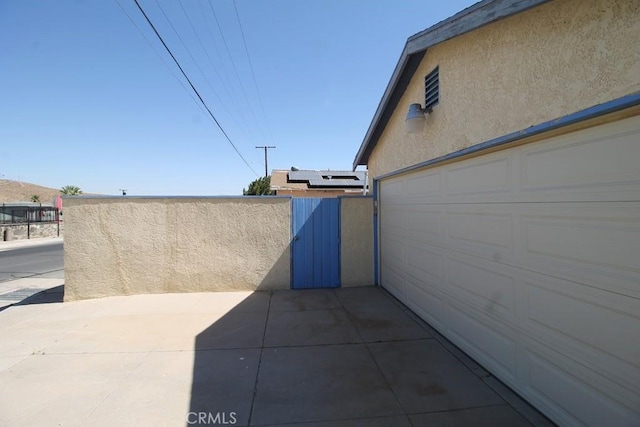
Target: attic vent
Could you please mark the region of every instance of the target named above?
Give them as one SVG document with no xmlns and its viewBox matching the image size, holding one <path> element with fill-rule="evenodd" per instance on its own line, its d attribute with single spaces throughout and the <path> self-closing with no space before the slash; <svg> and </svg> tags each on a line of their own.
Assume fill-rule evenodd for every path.
<svg viewBox="0 0 640 427">
<path fill-rule="evenodd" d="M 439 102 L 439 65 L 425 77 L 425 109 L 429 110 Z"/>
</svg>

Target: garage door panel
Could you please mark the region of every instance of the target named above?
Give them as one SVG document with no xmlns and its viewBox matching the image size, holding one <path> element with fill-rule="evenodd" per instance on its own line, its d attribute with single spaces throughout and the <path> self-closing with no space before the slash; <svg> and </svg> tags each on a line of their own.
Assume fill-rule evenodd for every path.
<svg viewBox="0 0 640 427">
<path fill-rule="evenodd" d="M 403 288 L 407 286 L 405 284 L 406 280 L 397 273 L 392 266 L 384 265 L 385 275 L 385 289 L 403 302 L 405 295 Z"/>
<path fill-rule="evenodd" d="M 393 239 L 401 241 L 408 237 L 408 230 L 405 224 L 405 214 L 401 212 L 393 212 L 386 210 L 380 214 L 380 228 L 385 228 L 391 231 L 382 236 L 381 241 L 382 242 L 386 239 Z"/>
<path fill-rule="evenodd" d="M 549 219 L 545 221 L 539 220 L 524 220 L 524 224 L 526 242 L 525 247 L 528 253 L 544 255 L 554 258 L 613 268 L 626 269 L 632 272 L 640 272 L 640 223 L 632 224 L 620 224 L 607 221 L 593 221 L 577 220 L 570 222 L 562 220 L 553 220 Z"/>
<path fill-rule="evenodd" d="M 405 255 L 404 257 L 405 245 L 400 239 L 396 238 L 383 238 L 381 244 L 383 257 L 386 258 L 384 262 L 388 264 L 396 264 L 400 266 L 404 265 Z"/>
<path fill-rule="evenodd" d="M 616 191 L 616 184 L 622 184 L 624 188 L 628 182 L 640 182 L 640 171 L 638 167 L 638 159 L 640 159 L 640 130 L 634 127 L 634 119 L 603 126 L 590 132 L 591 136 L 585 139 L 580 133 L 567 134 L 544 143 L 523 147 L 521 161 L 521 189 L 529 191 L 554 189 L 565 192 L 574 191 L 580 188 L 584 188 L 591 192 L 598 190 L 610 192 Z"/>
<path fill-rule="evenodd" d="M 524 281 L 526 314 L 523 324 L 523 332 L 560 352 L 580 364 L 600 371 L 602 375 L 631 389 L 640 390 L 640 344 L 640 331 L 639 325 L 640 301 L 612 293 L 593 289 L 578 290 L 584 286 L 539 275 L 539 280 L 533 282 L 531 276 Z"/>
<path fill-rule="evenodd" d="M 387 244 L 382 246 L 386 248 L 382 254 L 389 254 L 382 261 L 383 271 L 391 270 L 400 280 L 409 281 L 418 286 L 434 286 L 442 288 L 445 281 L 444 276 L 444 266 L 443 268 L 444 257 L 440 248 L 434 247 L 424 244 L 418 247 L 393 240 L 386 240 Z"/>
<path fill-rule="evenodd" d="M 565 425 L 589 425 L 604 426 L 608 425 L 625 426 L 636 426 L 638 418 L 633 408 L 637 408 L 640 403 L 636 394 L 598 375 L 597 373 L 575 364 L 569 359 L 549 348 L 529 341 L 525 359 L 527 376 L 525 382 L 524 395 L 556 416 L 552 417 Z M 610 390 L 608 397 L 602 394 L 603 389 Z"/>
<path fill-rule="evenodd" d="M 405 304 L 556 421 L 564 424 L 625 425 L 640 420 L 640 213 L 640 117 L 634 117 L 420 171 L 405 173 L 380 182 L 381 285 L 392 288 Z M 389 254 L 390 248 L 402 255 Z"/>
<path fill-rule="evenodd" d="M 392 178 L 383 183 L 387 190 L 380 193 L 385 203 L 414 203 L 424 201 L 435 203 L 481 202 L 508 203 L 524 202 L 609 201 L 640 201 L 640 172 L 637 160 L 640 156 L 640 131 L 638 127 L 639 118 L 635 117 L 604 126 L 600 129 L 593 128 L 556 137 L 540 143 L 526 145 L 509 150 L 512 160 L 505 159 L 505 152 L 494 153 L 452 164 L 447 167 L 431 169 L 422 173 L 437 176 L 445 174 L 446 188 L 439 195 L 434 192 L 437 187 L 435 178 L 428 185 L 428 190 L 424 194 L 419 191 L 423 179 L 429 181 L 422 176 L 412 175 Z M 585 139 L 585 133 L 590 134 L 598 131 L 598 136 Z M 493 172 L 491 166 L 500 165 Z M 617 127 L 616 133 L 607 137 Z"/>
<path fill-rule="evenodd" d="M 383 197 L 381 194 L 381 204 L 384 196 L 384 205 L 388 206 L 408 200 L 408 197 L 406 193 L 406 183 L 404 179 L 396 179 L 385 182 L 385 193 Z"/>
<path fill-rule="evenodd" d="M 409 274 L 418 280 L 423 280 L 430 283 L 444 283 L 444 258 L 441 248 L 435 247 L 425 244 L 420 245 L 416 244 L 409 244 L 407 248 L 406 257 L 406 269 Z"/>
<path fill-rule="evenodd" d="M 450 339 L 473 357 L 481 361 L 489 369 L 505 381 L 509 383 L 514 383 L 516 370 L 516 353 L 517 349 L 514 331 L 480 312 L 468 306 L 451 301 L 448 307 L 449 314 L 445 333 Z"/>
<path fill-rule="evenodd" d="M 472 263 L 450 258 L 447 259 L 448 282 L 447 291 L 459 299 L 468 303 L 489 316 L 493 316 L 505 322 L 514 324 L 517 320 L 515 314 L 515 279 L 492 268 L 489 262 L 481 260 Z"/>
<path fill-rule="evenodd" d="M 428 283 L 418 281 L 413 278 L 408 278 L 406 281 L 407 298 L 403 301 L 408 307 L 435 328 L 442 331 L 447 325 L 447 308 L 446 295 L 441 292 L 438 288 Z"/>
<path fill-rule="evenodd" d="M 555 217 L 548 215 L 538 217 L 526 216 L 520 219 L 521 229 L 520 249 L 522 254 L 521 267 L 531 270 L 536 270 L 598 288 L 610 290 L 638 298 L 640 293 L 640 209 L 626 210 L 631 216 L 635 210 L 638 216 L 633 219 L 620 218 L 616 219 L 610 218 L 596 219 L 584 216 L 584 212 L 590 208 L 586 206 L 581 209 L 575 206 L 572 219 L 564 214 Z"/>
<path fill-rule="evenodd" d="M 483 257 L 502 258 L 513 252 L 513 217 L 508 214 L 491 213 L 485 211 L 481 213 L 475 208 L 476 212 L 462 212 L 449 209 L 446 213 L 446 221 L 448 245 L 453 249 L 473 253 Z"/>
<path fill-rule="evenodd" d="M 407 179 L 406 184 L 406 195 L 408 200 L 412 203 L 425 203 L 423 202 L 437 203 L 442 201 L 443 195 L 442 189 L 443 183 L 442 173 L 438 171 L 434 171 L 420 176 Z"/>
<path fill-rule="evenodd" d="M 445 182 L 445 186 L 446 196 L 467 195 L 476 195 L 479 193 L 511 193 L 514 178 L 511 158 L 503 153 L 498 153 L 493 155 L 480 157 L 464 163 L 452 165 L 450 168 L 446 169 Z"/>
<path fill-rule="evenodd" d="M 427 241 L 431 243 L 443 243 L 445 230 L 445 216 L 443 211 L 439 205 L 434 206 L 426 205 L 417 205 L 406 209 L 406 221 L 407 231 L 411 230 L 409 234 L 412 240 L 423 241 Z"/>
</svg>

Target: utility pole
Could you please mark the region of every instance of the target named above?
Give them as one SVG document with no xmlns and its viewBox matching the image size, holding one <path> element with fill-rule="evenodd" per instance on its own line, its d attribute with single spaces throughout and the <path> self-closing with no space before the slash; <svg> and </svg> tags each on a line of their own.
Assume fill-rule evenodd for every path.
<svg viewBox="0 0 640 427">
<path fill-rule="evenodd" d="M 254 148 L 260 148 L 264 149 L 265 165 L 265 177 L 269 176 L 268 175 L 268 157 L 267 150 L 269 149 L 276 148 L 276 146 L 257 146 Z"/>
</svg>

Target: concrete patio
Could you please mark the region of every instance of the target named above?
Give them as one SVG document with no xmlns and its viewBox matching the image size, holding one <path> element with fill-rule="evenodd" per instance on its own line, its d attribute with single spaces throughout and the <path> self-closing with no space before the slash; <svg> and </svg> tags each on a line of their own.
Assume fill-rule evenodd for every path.
<svg viewBox="0 0 640 427">
<path fill-rule="evenodd" d="M 439 335 L 383 290 L 373 287 L 317 290 L 143 295 L 60 303 L 62 288 L 55 288 L 0 311 L 0 425 L 142 426 L 216 424 L 241 425 L 372 426 L 456 426 L 473 425 L 508 426 L 551 425 L 548 420 Z"/>
</svg>

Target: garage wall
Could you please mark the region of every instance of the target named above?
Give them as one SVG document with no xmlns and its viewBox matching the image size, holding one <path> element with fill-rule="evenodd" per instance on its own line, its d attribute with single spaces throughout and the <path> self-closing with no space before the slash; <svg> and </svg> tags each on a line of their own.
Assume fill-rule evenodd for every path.
<svg viewBox="0 0 640 427">
<path fill-rule="evenodd" d="M 65 237 L 64 247 L 65 275 L 65 300 L 148 293 L 220 291 L 270 289 L 288 289 L 290 285 L 290 256 L 291 210 L 289 198 L 173 198 L 135 197 L 91 198 L 84 197 L 64 199 Z"/>
<path fill-rule="evenodd" d="M 640 91 L 640 3 L 636 0 L 555 0 L 429 48 L 368 161 L 369 177 L 375 177 L 431 159 L 605 102 Z M 440 67 L 440 102 L 427 119 L 424 132 L 416 135 L 407 134 L 404 128 L 404 119 L 410 103 L 424 102 L 424 76 L 436 66 Z"/>
<path fill-rule="evenodd" d="M 640 414 L 640 290 L 640 115 L 630 118 L 445 165 L 402 174 L 380 181 L 381 284 L 408 306 L 559 424 L 564 425 L 638 425 Z"/>
</svg>

